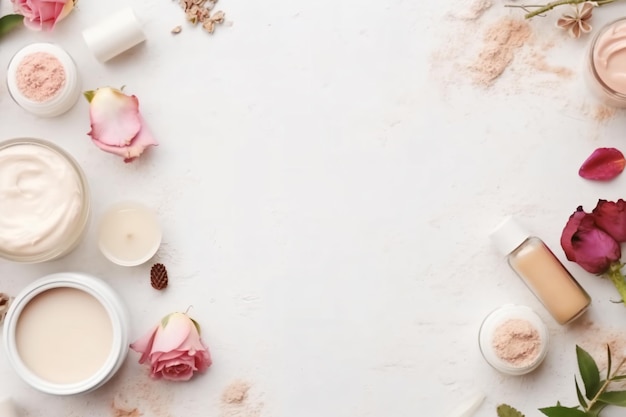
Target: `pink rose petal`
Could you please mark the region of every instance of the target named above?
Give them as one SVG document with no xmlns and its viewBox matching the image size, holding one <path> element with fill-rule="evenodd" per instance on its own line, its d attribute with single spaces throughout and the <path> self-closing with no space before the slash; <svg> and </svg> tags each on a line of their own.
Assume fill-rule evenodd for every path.
<svg viewBox="0 0 626 417">
<path fill-rule="evenodd" d="M 604 181 L 613 179 L 623 171 L 626 165 L 626 160 L 623 154 L 618 149 L 612 148 L 598 148 L 585 161 L 580 168 L 579 173 L 580 176 L 586 179 Z"/>
<path fill-rule="evenodd" d="M 139 104 L 136 96 L 129 96 L 116 89 L 110 88 L 100 88 L 96 90 L 90 103 L 90 116 L 92 129 L 88 134 L 95 140 L 105 145 L 120 147 L 129 145 L 133 139 L 141 129 L 141 121 L 139 113 Z"/>
</svg>

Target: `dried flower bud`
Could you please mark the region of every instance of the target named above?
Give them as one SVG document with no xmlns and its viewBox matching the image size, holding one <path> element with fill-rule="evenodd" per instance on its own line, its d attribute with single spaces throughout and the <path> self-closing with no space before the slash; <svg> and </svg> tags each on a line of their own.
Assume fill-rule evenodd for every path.
<svg viewBox="0 0 626 417">
<path fill-rule="evenodd" d="M 4 293 L 0 293 L 0 324 L 2 323 L 8 311 L 10 305 L 13 299 L 13 298 Z"/>
<path fill-rule="evenodd" d="M 164 265 L 160 263 L 157 263 L 152 266 L 150 273 L 150 278 L 152 287 L 158 290 L 161 290 L 166 288 L 168 284 L 168 276 L 167 271 Z"/>
</svg>

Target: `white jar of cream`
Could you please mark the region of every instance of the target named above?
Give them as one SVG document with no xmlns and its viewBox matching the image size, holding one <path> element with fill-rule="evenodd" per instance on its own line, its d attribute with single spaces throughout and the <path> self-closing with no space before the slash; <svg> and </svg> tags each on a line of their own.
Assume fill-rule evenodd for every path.
<svg viewBox="0 0 626 417">
<path fill-rule="evenodd" d="M 617 107 L 626 108 L 626 79 L 624 75 L 626 71 L 626 16 L 610 23 L 599 29 L 593 39 L 589 50 L 585 74 L 586 80 L 594 94 L 608 105 Z"/>
<path fill-rule="evenodd" d="M 127 312 L 119 296 L 103 281 L 90 275 L 68 272 L 49 275 L 34 282 L 23 290 L 12 303 L 4 322 L 3 339 L 8 361 L 19 376 L 31 386 L 45 393 L 57 395 L 70 395 L 91 391 L 103 385 L 115 374 L 125 360 L 129 342 L 129 329 Z"/>
<path fill-rule="evenodd" d="M 54 259 L 69 253 L 80 242 L 89 220 L 90 206 L 89 191 L 86 179 L 78 163 L 66 152 L 52 143 L 41 140 L 24 138 L 0 142 L 0 256 L 13 261 L 35 263 Z"/>
<path fill-rule="evenodd" d="M 7 72 L 7 84 L 9 92 L 16 103 L 26 110 L 38 116 L 45 117 L 53 117 L 63 114 L 72 108 L 78 100 L 81 90 L 77 67 L 68 53 L 59 46 L 48 43 L 35 43 L 27 46 L 17 52 L 10 61 Z"/>
</svg>

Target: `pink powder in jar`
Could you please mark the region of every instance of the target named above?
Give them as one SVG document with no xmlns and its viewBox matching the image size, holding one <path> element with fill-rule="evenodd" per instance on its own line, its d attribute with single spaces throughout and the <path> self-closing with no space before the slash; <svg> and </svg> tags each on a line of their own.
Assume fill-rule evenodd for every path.
<svg viewBox="0 0 626 417">
<path fill-rule="evenodd" d="M 63 65 L 60 60 L 50 53 L 42 52 L 36 52 L 26 56 L 19 64 L 16 71 L 16 80 L 19 91 L 28 99 L 38 102 L 44 102 L 53 98 L 63 87 L 66 81 L 66 75 Z"/>
</svg>

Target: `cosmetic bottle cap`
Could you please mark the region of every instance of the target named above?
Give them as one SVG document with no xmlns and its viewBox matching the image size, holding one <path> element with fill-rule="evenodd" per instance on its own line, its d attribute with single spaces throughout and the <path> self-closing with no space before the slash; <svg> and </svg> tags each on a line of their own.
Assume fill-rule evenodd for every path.
<svg viewBox="0 0 626 417">
<path fill-rule="evenodd" d="M 506 256 L 516 249 L 520 245 L 530 236 L 525 229 L 517 223 L 513 217 L 509 216 L 496 227 L 490 234 L 490 236 L 496 247 L 502 254 Z"/>
<path fill-rule="evenodd" d="M 103 63 L 142 42 L 146 39 L 145 35 L 140 24 L 131 8 L 125 8 L 93 26 L 84 30 L 82 34 L 87 45 L 99 61 Z"/>
<path fill-rule="evenodd" d="M 0 397 L 0 417 L 19 417 L 17 410 L 14 405 L 12 400 L 8 397 L 3 397 L 5 398 Z"/>
</svg>

